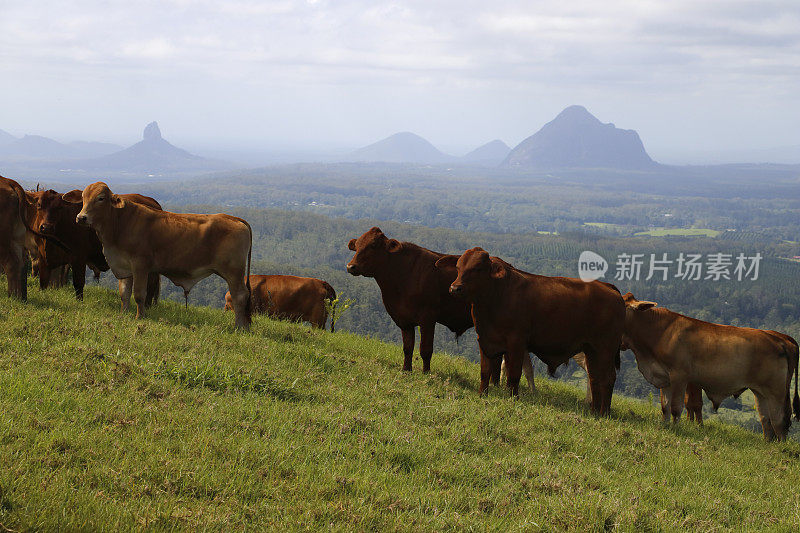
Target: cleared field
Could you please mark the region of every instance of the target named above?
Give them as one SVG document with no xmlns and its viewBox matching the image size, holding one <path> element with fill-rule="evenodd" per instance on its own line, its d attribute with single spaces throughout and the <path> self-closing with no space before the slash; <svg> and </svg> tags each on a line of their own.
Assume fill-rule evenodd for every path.
<svg viewBox="0 0 800 533">
<path fill-rule="evenodd" d="M 634 235 L 645 235 L 657 237 L 672 236 L 697 236 L 716 237 L 720 235 L 722 231 L 704 228 L 654 228 L 650 230 L 636 233 Z"/>
</svg>

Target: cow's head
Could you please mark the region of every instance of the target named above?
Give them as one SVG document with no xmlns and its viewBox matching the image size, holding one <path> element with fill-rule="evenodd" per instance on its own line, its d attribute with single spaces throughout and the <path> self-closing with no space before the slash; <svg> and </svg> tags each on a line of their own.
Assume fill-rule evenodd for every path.
<svg viewBox="0 0 800 533">
<path fill-rule="evenodd" d="M 503 262 L 497 258 L 490 257 L 488 253 L 481 248 L 477 247 L 466 251 L 459 257 L 453 256 L 447 256 L 440 259 L 436 264 L 437 268 L 445 268 L 455 266 L 458 275 L 449 288 L 450 293 L 470 300 L 490 289 L 493 283 L 506 277 L 508 272 Z"/>
<path fill-rule="evenodd" d="M 122 207 L 124 201 L 117 195 L 112 193 L 108 186 L 102 182 L 97 182 L 86 187 L 82 193 L 82 203 L 83 207 L 76 217 L 76 222 L 83 225 L 92 226 L 104 223 L 111 215 L 113 209 Z"/>
<path fill-rule="evenodd" d="M 80 209 L 81 204 L 80 195 L 81 191 L 78 190 L 62 195 L 53 190 L 38 191 L 36 204 L 37 210 L 34 226 L 38 231 L 44 234 L 54 234 L 57 227 L 73 217 L 76 211 Z M 77 202 L 75 202 L 75 194 L 77 191 Z"/>
<path fill-rule="evenodd" d="M 355 276 L 361 275 L 368 277 L 373 277 L 382 270 L 391 259 L 392 254 L 399 252 L 403 245 L 395 239 L 388 239 L 378 227 L 373 227 L 356 239 L 351 239 L 348 245 L 349 249 L 356 252 L 354 256 L 346 266 L 347 272 Z"/>
<path fill-rule="evenodd" d="M 626 307 L 625 325 L 620 348 L 621 351 L 633 349 L 630 332 L 634 334 L 637 330 L 637 319 L 647 317 L 646 312 L 658 305 L 656 302 L 648 301 L 643 301 L 637 300 L 631 292 L 629 292 L 622 296 Z"/>
</svg>

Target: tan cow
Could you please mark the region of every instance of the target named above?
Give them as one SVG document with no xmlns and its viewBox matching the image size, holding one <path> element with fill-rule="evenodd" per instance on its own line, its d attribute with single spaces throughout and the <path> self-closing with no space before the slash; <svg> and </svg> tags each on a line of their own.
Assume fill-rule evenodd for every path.
<svg viewBox="0 0 800 533">
<path fill-rule="evenodd" d="M 739 394 L 748 388 L 754 393 L 765 438 L 784 440 L 791 424 L 790 385 L 793 372 L 797 380 L 798 364 L 798 345 L 791 337 L 777 332 L 709 323 L 682 315 L 663 308 L 657 308 L 655 302 L 639 301 L 630 292 L 623 297 L 626 305 L 626 313 L 623 343 L 634 352 L 639 369 L 647 380 L 655 386 L 661 388 L 665 396 L 664 419 L 678 421 L 684 406 L 684 396 L 689 383 L 693 383 L 704 390 L 716 409 L 726 397 Z M 796 418 L 800 410 L 800 395 L 795 381 L 794 409 Z"/>
<path fill-rule="evenodd" d="M 97 182 L 85 188 L 82 194 L 82 208 L 75 219 L 79 223 L 91 226 L 96 232 L 103 246 L 103 252 L 112 271 L 119 280 L 133 276 L 133 291 L 137 309 L 137 318 L 144 316 L 147 282 L 149 273 L 157 273 L 165 276 L 188 293 L 197 282 L 212 274 L 216 274 L 225 279 L 232 294 L 236 328 L 249 329 L 251 322 L 251 306 L 249 274 L 252 246 L 252 230 L 245 220 L 225 214 L 181 214 L 153 209 L 125 199 L 113 193 L 105 183 Z"/>
<path fill-rule="evenodd" d="M 333 300 L 337 297 L 334 289 L 326 282 L 320 279 L 287 275 L 250 275 L 253 312 L 262 313 L 274 318 L 308 322 L 319 329 L 324 329 L 328 316 L 325 304 L 326 299 Z M 225 311 L 233 309 L 231 293 L 227 292 L 225 296 Z"/>
</svg>

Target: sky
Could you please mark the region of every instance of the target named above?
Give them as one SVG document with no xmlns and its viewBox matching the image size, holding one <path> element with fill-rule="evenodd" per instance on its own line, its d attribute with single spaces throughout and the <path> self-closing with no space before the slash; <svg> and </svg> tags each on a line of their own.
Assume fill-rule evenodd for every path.
<svg viewBox="0 0 800 533">
<path fill-rule="evenodd" d="M 129 144 L 138 140 L 146 123 L 157 119 L 165 138 L 180 146 L 253 149 L 351 149 L 401 131 L 413 131 L 455 155 L 499 137 L 512 147 L 536 131 L 567 105 L 582 104 L 602 121 L 638 131 L 651 157 L 670 163 L 704 153 L 723 153 L 800 145 L 800 1 L 664 0 L 419 1 L 385 2 L 377 0 L 225 1 L 0 1 L 0 128 L 16 135 L 35 133 L 63 140 L 96 140 Z"/>
</svg>

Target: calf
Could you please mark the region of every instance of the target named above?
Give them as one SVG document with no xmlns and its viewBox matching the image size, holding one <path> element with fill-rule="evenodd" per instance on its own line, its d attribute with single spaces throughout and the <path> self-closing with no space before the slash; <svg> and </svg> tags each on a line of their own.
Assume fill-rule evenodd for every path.
<svg viewBox="0 0 800 533">
<path fill-rule="evenodd" d="M 793 372 L 795 376 L 794 412 L 796 417 L 800 411 L 797 381 L 798 363 L 798 346 L 793 338 L 778 332 L 709 323 L 682 315 L 663 308 L 657 308 L 655 302 L 639 301 L 629 292 L 624 297 L 626 308 L 623 343 L 635 353 L 638 366 L 647 381 L 660 388 L 665 399 L 663 419 L 678 422 L 684 406 L 684 398 L 689 382 L 704 390 L 716 409 L 727 396 L 740 394 L 747 388 L 754 392 L 764 435 L 767 440 L 785 439 L 791 423 L 790 385 Z"/>
<path fill-rule="evenodd" d="M 324 329 L 328 316 L 325 300 L 335 300 L 336 294 L 333 288 L 326 282 L 320 279 L 285 275 L 249 275 L 251 287 L 253 312 L 264 313 L 273 318 L 308 322 L 317 328 Z M 225 296 L 225 310 L 233 310 L 233 303 L 231 293 L 227 292 Z"/>
<path fill-rule="evenodd" d="M 148 275 L 154 272 L 163 275 L 182 288 L 185 296 L 197 282 L 213 273 L 225 279 L 232 295 L 236 327 L 249 329 L 251 322 L 251 306 L 249 273 L 252 249 L 252 230 L 245 220 L 225 214 L 180 214 L 163 211 L 144 206 L 113 193 L 105 183 L 96 182 L 82 191 L 82 208 L 76 218 L 77 223 L 90 225 L 96 232 L 103 246 L 103 252 L 112 271 L 118 279 L 132 277 L 134 298 L 137 306 L 137 319 L 144 316 Z"/>
<path fill-rule="evenodd" d="M 551 372 L 580 352 L 584 353 L 592 396 L 591 407 L 595 413 L 606 415 L 610 410 L 624 320 L 624 304 L 618 290 L 612 285 L 598 281 L 584 282 L 578 279 L 540 276 L 523 272 L 479 248 L 472 248 L 459 257 L 451 256 L 438 260 L 437 267 L 444 268 L 456 266 L 457 276 L 450 286 L 450 292 L 470 302 L 481 355 L 481 394 L 487 389 L 492 369 L 492 359 L 504 354 L 508 362 L 508 386 L 512 395 L 517 395 L 523 361 L 530 351 L 547 364 Z"/>
</svg>

